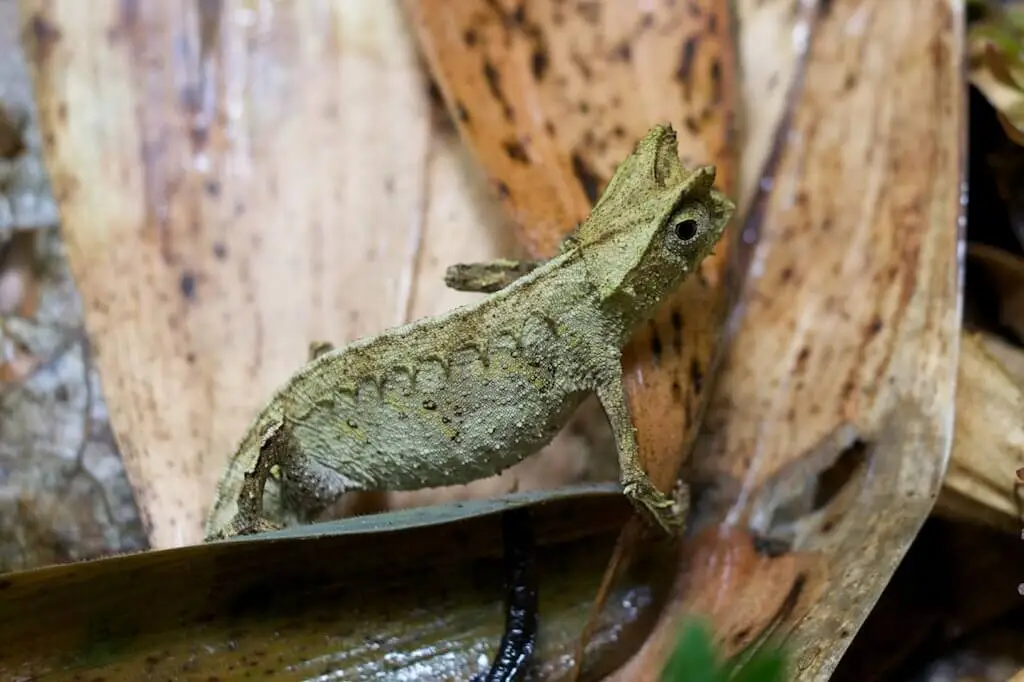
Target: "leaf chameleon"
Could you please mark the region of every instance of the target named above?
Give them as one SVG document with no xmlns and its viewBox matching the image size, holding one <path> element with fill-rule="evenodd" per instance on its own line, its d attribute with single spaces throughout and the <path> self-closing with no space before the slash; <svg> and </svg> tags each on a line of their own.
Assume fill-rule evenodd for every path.
<svg viewBox="0 0 1024 682">
<path fill-rule="evenodd" d="M 481 301 L 333 349 L 328 343 L 315 345 L 310 362 L 290 378 L 256 417 L 221 476 L 206 526 L 206 540 L 312 522 L 344 493 L 354 491 L 405 490 L 464 483 L 498 473 L 547 445 L 585 398 L 595 392 L 610 422 L 616 441 L 623 492 L 646 517 L 671 533 L 682 525 L 681 514 L 642 470 L 622 380 L 621 350 L 637 329 L 713 249 L 736 207 L 714 188 L 715 167 L 683 168 L 673 128 L 659 125 L 651 129 L 617 170 L 586 220 L 562 243 L 558 255 L 541 263 L 496 262 L 449 269 L 450 287 L 495 291 Z"/>
</svg>

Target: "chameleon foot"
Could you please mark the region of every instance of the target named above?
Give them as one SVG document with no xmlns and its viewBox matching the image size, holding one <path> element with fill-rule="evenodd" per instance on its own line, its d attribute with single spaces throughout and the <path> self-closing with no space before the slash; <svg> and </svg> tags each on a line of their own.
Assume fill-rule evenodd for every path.
<svg viewBox="0 0 1024 682">
<path fill-rule="evenodd" d="M 282 529 L 283 525 L 273 523 L 265 519 L 259 519 L 249 523 L 239 524 L 236 535 L 253 535 Z"/>
<path fill-rule="evenodd" d="M 624 485 L 623 492 L 642 514 L 659 526 L 669 535 L 677 535 L 685 526 L 685 512 L 678 507 L 676 501 L 657 489 L 648 481 L 632 481 Z"/>
</svg>

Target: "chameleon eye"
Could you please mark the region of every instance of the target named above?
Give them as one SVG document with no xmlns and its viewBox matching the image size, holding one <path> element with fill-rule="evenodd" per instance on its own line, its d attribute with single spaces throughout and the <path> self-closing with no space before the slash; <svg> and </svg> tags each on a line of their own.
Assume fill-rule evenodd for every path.
<svg viewBox="0 0 1024 682">
<path fill-rule="evenodd" d="M 687 218 L 681 220 L 674 225 L 674 232 L 676 237 L 682 241 L 688 241 L 692 239 L 696 236 L 698 229 L 698 224 L 696 220 L 691 218 Z"/>
</svg>

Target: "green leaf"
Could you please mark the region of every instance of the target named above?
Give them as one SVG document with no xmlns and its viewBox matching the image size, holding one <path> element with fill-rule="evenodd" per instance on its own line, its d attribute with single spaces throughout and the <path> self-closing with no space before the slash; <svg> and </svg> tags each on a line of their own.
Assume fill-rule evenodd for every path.
<svg viewBox="0 0 1024 682">
<path fill-rule="evenodd" d="M 676 647 L 662 672 L 661 682 L 717 682 L 719 678 L 719 664 L 708 627 L 701 621 L 693 619 L 684 623 Z"/>
</svg>

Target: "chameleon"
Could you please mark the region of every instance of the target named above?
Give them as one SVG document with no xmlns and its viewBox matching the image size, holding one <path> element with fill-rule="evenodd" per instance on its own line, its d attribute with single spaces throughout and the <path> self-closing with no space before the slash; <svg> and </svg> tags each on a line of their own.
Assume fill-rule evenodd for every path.
<svg viewBox="0 0 1024 682">
<path fill-rule="evenodd" d="M 654 125 L 619 165 L 589 214 L 562 242 L 556 255 L 542 262 L 501 261 L 449 268 L 447 285 L 464 290 L 491 290 L 491 294 L 442 314 L 424 318 L 336 348 L 326 342 L 312 345 L 309 361 L 278 389 L 251 423 L 221 475 L 205 527 L 206 541 L 313 522 L 346 492 L 418 489 L 469 482 L 499 473 L 549 444 L 584 400 L 595 393 L 609 421 L 616 444 L 621 490 L 646 520 L 670 534 L 680 531 L 684 520 L 670 497 L 655 487 L 643 469 L 622 379 L 621 350 L 635 332 L 714 248 L 734 212 L 736 204 L 714 188 L 715 166 L 684 167 L 679 157 L 676 133 L 670 125 Z"/>
</svg>

